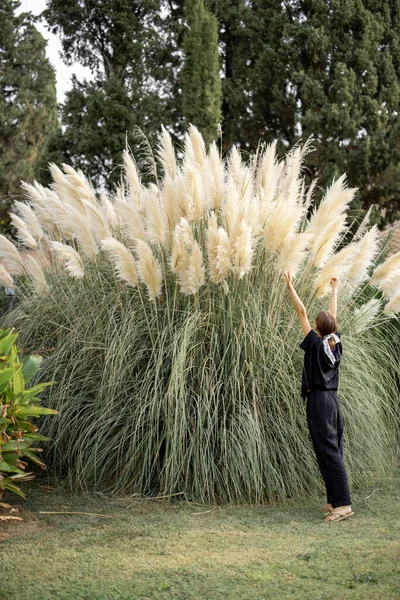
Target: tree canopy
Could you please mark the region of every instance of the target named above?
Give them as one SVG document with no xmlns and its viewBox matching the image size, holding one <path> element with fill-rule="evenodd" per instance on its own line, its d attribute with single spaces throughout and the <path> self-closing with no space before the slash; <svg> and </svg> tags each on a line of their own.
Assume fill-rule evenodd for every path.
<svg viewBox="0 0 400 600">
<path fill-rule="evenodd" d="M 21 195 L 20 180 L 33 180 L 36 167 L 46 146 L 50 134 L 56 126 L 57 118 L 57 111 L 55 81 L 55 74 L 53 69 L 45 55 L 46 42 L 34 25 L 33 19 L 29 13 L 14 14 L 21 3 L 14 0 L 3 0 L 0 6 L 0 185 L 1 206 L 0 211 L 0 225 L 3 231 L 7 231 L 9 226 L 8 211 L 13 200 Z"/>
</svg>

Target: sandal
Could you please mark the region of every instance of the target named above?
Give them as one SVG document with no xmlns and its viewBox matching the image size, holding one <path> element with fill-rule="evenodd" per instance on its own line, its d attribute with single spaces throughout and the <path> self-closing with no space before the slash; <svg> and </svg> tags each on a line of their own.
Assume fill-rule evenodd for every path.
<svg viewBox="0 0 400 600">
<path fill-rule="evenodd" d="M 354 515 L 354 512 L 346 513 L 340 513 L 332 511 L 328 514 L 324 520 L 326 522 L 338 522 L 346 519 Z"/>
</svg>

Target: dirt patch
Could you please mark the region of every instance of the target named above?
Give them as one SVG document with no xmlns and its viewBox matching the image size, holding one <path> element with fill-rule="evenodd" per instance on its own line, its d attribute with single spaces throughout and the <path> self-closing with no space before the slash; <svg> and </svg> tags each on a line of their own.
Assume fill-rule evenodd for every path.
<svg viewBox="0 0 400 600">
<path fill-rule="evenodd" d="M 0 543 L 6 539 L 11 537 L 28 535 L 29 534 L 35 533 L 40 529 L 41 525 L 33 513 L 27 510 L 19 508 L 14 508 L 12 507 L 8 509 L 0 507 Z"/>
</svg>

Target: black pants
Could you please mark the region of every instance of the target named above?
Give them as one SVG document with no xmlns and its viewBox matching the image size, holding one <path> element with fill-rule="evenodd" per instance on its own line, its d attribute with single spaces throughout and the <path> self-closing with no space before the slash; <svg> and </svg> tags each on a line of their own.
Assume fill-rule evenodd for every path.
<svg viewBox="0 0 400 600">
<path fill-rule="evenodd" d="M 342 441 L 343 427 L 343 421 L 338 398 L 335 391 L 316 391 L 307 393 L 307 402 L 306 406 L 308 426 L 321 474 L 325 483 L 327 495 L 327 500 L 334 508 L 351 504 L 347 476 L 343 461 L 343 445 Z"/>
</svg>

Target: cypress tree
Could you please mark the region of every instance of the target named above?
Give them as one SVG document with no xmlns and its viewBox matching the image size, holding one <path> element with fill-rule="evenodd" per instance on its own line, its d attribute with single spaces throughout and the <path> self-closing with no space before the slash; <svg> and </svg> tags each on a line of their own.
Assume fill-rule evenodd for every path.
<svg viewBox="0 0 400 600">
<path fill-rule="evenodd" d="M 3 0 L 0 6 L 0 185 L 1 206 L 0 211 L 0 226 L 3 232 L 7 232 L 9 228 L 8 210 L 14 199 L 21 196 L 20 180 L 31 181 L 34 177 L 35 169 L 45 149 L 49 136 L 57 125 L 57 109 L 54 71 L 45 55 L 46 41 L 34 26 L 33 19 L 29 13 L 14 14 L 21 3 L 14 0 Z"/>
<path fill-rule="evenodd" d="M 192 123 L 198 127 L 207 143 L 211 142 L 217 135 L 217 129 L 222 119 L 221 103 L 222 97 L 218 48 L 218 23 L 216 18 L 205 5 L 203 0 L 186 0 L 185 9 L 187 21 L 189 28 L 185 36 L 183 45 L 185 60 L 182 72 L 182 102 L 183 114 L 187 123 Z"/>
</svg>

